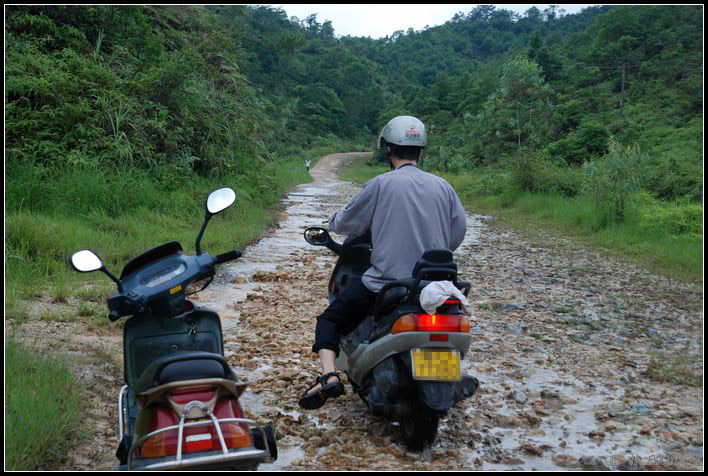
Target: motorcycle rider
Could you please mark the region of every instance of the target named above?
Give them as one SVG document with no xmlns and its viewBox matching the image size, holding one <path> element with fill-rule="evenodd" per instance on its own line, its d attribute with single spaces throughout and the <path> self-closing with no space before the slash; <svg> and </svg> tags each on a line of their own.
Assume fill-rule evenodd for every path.
<svg viewBox="0 0 708 476">
<path fill-rule="evenodd" d="M 443 179 L 418 168 L 427 140 L 425 125 L 413 116 L 397 116 L 389 121 L 380 134 L 378 148 L 385 148 L 392 171 L 376 177 L 367 182 L 359 194 L 342 210 L 331 216 L 329 228 L 340 235 L 359 236 L 370 230 L 372 242 L 371 266 L 360 282 L 350 283 L 317 319 L 315 341 L 312 350 L 319 355 L 322 373 L 313 386 L 306 391 L 299 400 L 300 406 L 306 409 L 320 408 L 328 398 L 336 398 L 344 393 L 344 387 L 335 368 L 335 360 L 339 353 L 340 336 L 349 334 L 365 319 L 374 303 L 378 292 L 386 283 L 411 276 L 415 264 L 427 249 L 444 248 L 454 251 L 462 242 L 466 231 L 466 217 L 464 209 L 453 188 Z"/>
</svg>

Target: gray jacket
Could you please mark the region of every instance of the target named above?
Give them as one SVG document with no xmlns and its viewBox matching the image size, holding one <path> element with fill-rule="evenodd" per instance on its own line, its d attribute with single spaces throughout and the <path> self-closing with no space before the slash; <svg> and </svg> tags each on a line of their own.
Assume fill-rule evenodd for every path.
<svg viewBox="0 0 708 476">
<path fill-rule="evenodd" d="M 415 264 L 426 250 L 433 248 L 446 248 L 454 251 L 462 242 L 466 231 L 466 213 L 454 190 L 444 179 L 423 171 L 413 165 L 403 165 L 397 169 L 376 177 L 366 183 L 362 190 L 349 204 L 330 219 L 329 226 L 335 233 L 351 236 L 358 236 L 370 229 L 373 248 L 371 266 L 364 275 L 362 282 L 369 291 L 378 292 L 387 282 L 410 277 Z"/>
</svg>

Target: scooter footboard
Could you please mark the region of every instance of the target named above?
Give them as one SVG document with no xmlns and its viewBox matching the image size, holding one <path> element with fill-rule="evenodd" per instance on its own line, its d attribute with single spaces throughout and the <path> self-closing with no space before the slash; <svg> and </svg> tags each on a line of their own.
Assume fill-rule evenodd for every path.
<svg viewBox="0 0 708 476">
<path fill-rule="evenodd" d="M 206 468 L 211 469 L 230 469 L 243 470 L 254 469 L 260 463 L 272 463 L 277 457 L 277 450 L 275 441 L 270 428 L 263 429 L 252 420 L 240 418 L 225 418 L 219 419 L 209 412 L 210 421 L 198 421 L 186 423 L 183 415 L 179 424 L 162 428 L 144 436 L 133 445 L 127 465 L 121 469 L 134 470 L 170 470 Z M 213 426 L 218 436 L 221 449 L 216 451 L 203 451 L 187 454 L 183 454 L 184 429 L 196 426 Z M 177 440 L 177 455 L 157 458 L 146 458 L 136 457 L 135 452 L 148 440 L 174 431 L 178 431 Z M 253 437 L 252 445 L 239 448 L 228 448 L 222 429 L 223 424 L 235 424 L 247 426 Z"/>
</svg>

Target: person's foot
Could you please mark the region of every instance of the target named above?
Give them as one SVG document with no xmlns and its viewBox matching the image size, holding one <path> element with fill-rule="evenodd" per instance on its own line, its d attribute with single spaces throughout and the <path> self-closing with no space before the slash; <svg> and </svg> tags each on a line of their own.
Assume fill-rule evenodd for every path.
<svg viewBox="0 0 708 476">
<path fill-rule="evenodd" d="M 320 382 L 319 384 L 320 380 L 319 377 L 317 381 L 318 383 L 314 386 L 307 390 L 306 394 L 309 395 L 319 392 L 322 390 L 322 385 Z M 339 377 L 335 375 L 328 377 L 327 384 L 334 384 L 340 381 Z"/>
<path fill-rule="evenodd" d="M 316 380 L 316 384 L 306 391 L 299 400 L 299 404 L 302 408 L 309 409 L 315 409 L 319 408 L 325 403 L 328 398 L 336 398 L 344 393 L 344 387 L 337 372 L 331 372 L 321 376 Z"/>
</svg>

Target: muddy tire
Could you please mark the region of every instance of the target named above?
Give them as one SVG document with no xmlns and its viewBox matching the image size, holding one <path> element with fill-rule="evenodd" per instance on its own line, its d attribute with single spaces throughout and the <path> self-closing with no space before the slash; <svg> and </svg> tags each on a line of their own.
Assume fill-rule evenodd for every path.
<svg viewBox="0 0 708 476">
<path fill-rule="evenodd" d="M 408 418 L 404 418 L 401 422 L 401 433 L 404 441 L 409 450 L 414 451 L 421 451 L 432 444 L 437 434 L 440 413 L 431 409 L 423 404 L 419 404 Z"/>
</svg>

